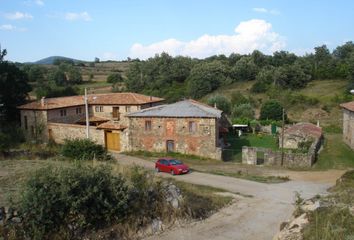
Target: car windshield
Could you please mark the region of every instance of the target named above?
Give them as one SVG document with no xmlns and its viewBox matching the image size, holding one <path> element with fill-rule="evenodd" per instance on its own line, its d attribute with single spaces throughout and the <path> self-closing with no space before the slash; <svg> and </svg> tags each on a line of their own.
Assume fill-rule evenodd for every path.
<svg viewBox="0 0 354 240">
<path fill-rule="evenodd" d="M 181 161 L 174 159 L 173 159 L 169 161 L 171 165 L 180 165 L 183 163 Z"/>
</svg>

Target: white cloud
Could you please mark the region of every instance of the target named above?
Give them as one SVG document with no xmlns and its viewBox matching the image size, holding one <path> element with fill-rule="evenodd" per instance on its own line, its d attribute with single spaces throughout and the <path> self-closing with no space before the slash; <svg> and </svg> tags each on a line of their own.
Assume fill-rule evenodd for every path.
<svg viewBox="0 0 354 240">
<path fill-rule="evenodd" d="M 35 0 L 35 2 L 34 0 L 35 4 L 40 5 L 38 6 L 43 6 L 44 4 L 45 3 L 41 0 Z"/>
<path fill-rule="evenodd" d="M 157 53 L 167 52 L 173 56 L 179 55 L 203 58 L 213 55 L 222 54 L 228 55 L 234 53 L 246 54 L 251 52 L 256 49 L 269 54 L 282 49 L 285 47 L 285 39 L 277 33 L 272 30 L 272 25 L 264 20 L 256 19 L 242 22 L 234 29 L 235 33 L 231 35 L 215 35 L 215 36 L 206 34 L 194 40 L 187 42 L 180 41 L 175 39 L 169 39 L 148 45 L 143 45 L 139 43 L 134 44 L 130 49 L 130 57 L 145 59 L 153 56 Z"/>
<path fill-rule="evenodd" d="M 12 20 L 30 19 L 34 18 L 33 17 L 31 14 L 19 12 L 17 11 L 13 13 L 8 13 L 4 14 L 5 18 Z"/>
<path fill-rule="evenodd" d="M 0 30 L 7 31 L 25 31 L 28 29 L 24 28 L 19 28 L 13 25 L 9 24 L 2 24 L 4 25 L 0 25 Z"/>
<path fill-rule="evenodd" d="M 71 21 L 80 20 L 87 21 L 91 21 L 92 19 L 89 14 L 86 11 L 84 12 L 79 13 L 69 12 L 65 14 L 65 19 Z"/>
<path fill-rule="evenodd" d="M 274 15 L 278 15 L 281 13 L 278 10 L 274 9 L 269 9 L 257 7 L 253 8 L 252 10 L 259 13 L 265 13 Z"/>
</svg>

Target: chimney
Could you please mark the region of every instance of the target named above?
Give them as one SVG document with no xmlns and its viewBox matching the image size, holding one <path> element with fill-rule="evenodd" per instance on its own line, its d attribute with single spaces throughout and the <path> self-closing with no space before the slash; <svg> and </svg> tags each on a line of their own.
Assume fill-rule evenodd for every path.
<svg viewBox="0 0 354 240">
<path fill-rule="evenodd" d="M 152 101 L 152 96 L 150 96 L 150 101 Z"/>
<path fill-rule="evenodd" d="M 320 122 L 321 121 L 317 120 L 317 127 L 320 127 Z"/>
<path fill-rule="evenodd" d="M 41 100 L 41 107 L 44 107 L 45 105 L 45 97 L 42 97 Z"/>
<path fill-rule="evenodd" d="M 218 104 L 214 103 L 214 108 L 217 109 L 217 105 Z"/>
</svg>

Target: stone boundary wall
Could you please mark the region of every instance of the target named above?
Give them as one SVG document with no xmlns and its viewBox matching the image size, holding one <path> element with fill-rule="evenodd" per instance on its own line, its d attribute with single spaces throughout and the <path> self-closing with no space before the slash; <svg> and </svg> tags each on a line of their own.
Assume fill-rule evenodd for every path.
<svg viewBox="0 0 354 240">
<path fill-rule="evenodd" d="M 82 125 L 69 124 L 59 123 L 48 123 L 48 133 L 50 132 L 52 139 L 53 140 L 57 143 L 63 143 L 65 139 L 86 138 L 86 126 Z M 97 143 L 98 144 L 105 145 L 105 141 L 104 132 L 103 130 L 97 129 L 93 126 L 90 126 L 90 139 Z"/>
<path fill-rule="evenodd" d="M 282 155 L 280 151 L 275 151 L 271 149 L 267 148 L 252 147 L 242 146 L 242 164 L 257 165 L 261 164 L 273 166 L 281 166 Z M 316 155 L 322 144 L 323 138 L 319 138 L 313 143 L 309 149 L 308 153 L 284 152 L 283 166 L 288 167 L 311 167 L 316 160 Z M 257 157 L 257 153 L 264 153 L 264 159 L 263 157 L 264 162 L 261 163 Z"/>
</svg>

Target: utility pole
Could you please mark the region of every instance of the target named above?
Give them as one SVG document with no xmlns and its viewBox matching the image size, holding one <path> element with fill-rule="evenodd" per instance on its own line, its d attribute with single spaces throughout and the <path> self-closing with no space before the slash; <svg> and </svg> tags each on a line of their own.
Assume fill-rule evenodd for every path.
<svg viewBox="0 0 354 240">
<path fill-rule="evenodd" d="M 89 117 L 88 104 L 87 89 L 86 87 L 85 89 L 85 94 L 84 98 L 85 104 L 85 108 L 86 124 L 86 138 L 89 139 Z"/>
<path fill-rule="evenodd" d="M 285 119 L 285 111 L 283 107 L 282 116 L 282 126 L 281 141 L 281 166 L 283 166 L 284 158 L 284 135 Z"/>
</svg>

